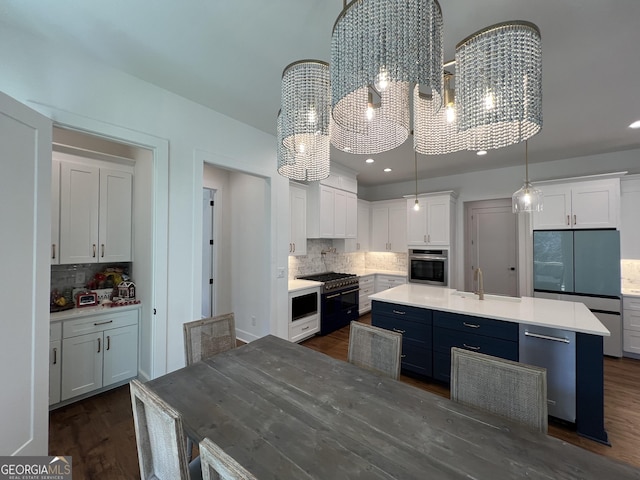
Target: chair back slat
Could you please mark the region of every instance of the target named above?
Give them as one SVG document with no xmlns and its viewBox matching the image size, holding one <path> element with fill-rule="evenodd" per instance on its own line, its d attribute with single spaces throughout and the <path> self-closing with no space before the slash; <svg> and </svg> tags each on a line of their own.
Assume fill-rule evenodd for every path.
<svg viewBox="0 0 640 480">
<path fill-rule="evenodd" d="M 199 448 L 200 452 L 203 480 L 258 480 L 255 476 L 239 464 L 229 455 L 222 449 L 208 438 L 205 438 L 200 444 Z"/>
<path fill-rule="evenodd" d="M 350 329 L 348 353 L 348 361 L 359 366 L 382 374 L 394 379 L 398 379 L 400 374 L 402 341 L 402 335 L 399 333 L 358 322 L 352 320 Z"/>
<path fill-rule="evenodd" d="M 208 318 L 185 323 L 183 327 L 185 350 L 186 364 L 189 365 L 236 347 L 236 335 L 234 313 L 229 313 Z"/>
</svg>

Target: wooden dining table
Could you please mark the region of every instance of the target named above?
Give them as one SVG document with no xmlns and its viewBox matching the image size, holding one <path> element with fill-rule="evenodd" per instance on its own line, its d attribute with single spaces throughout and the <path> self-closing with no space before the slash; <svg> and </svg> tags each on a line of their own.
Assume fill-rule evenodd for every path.
<svg viewBox="0 0 640 480">
<path fill-rule="evenodd" d="M 473 408 L 467 407 L 402 382 L 387 378 L 275 336 L 267 336 L 248 344 L 149 381 L 147 385 L 182 414 L 186 434 L 196 442 L 208 437 L 259 479 L 323 479 L 505 479 L 509 478 L 548 479 L 640 479 L 640 469 L 618 462 Z"/>
</svg>

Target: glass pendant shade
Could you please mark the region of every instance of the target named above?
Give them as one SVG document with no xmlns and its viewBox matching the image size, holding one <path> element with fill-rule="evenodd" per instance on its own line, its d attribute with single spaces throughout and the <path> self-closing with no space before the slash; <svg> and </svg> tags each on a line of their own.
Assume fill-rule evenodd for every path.
<svg viewBox="0 0 640 480">
<path fill-rule="evenodd" d="M 331 46 L 331 82 L 334 131 L 331 141 L 335 147 L 346 152 L 364 154 L 376 154 L 396 148 L 407 140 L 410 130 L 410 108 L 409 95 L 410 85 L 416 83 L 431 90 L 436 101 L 442 103 L 442 12 L 436 0 L 353 0 L 343 10 L 334 25 Z"/>
<path fill-rule="evenodd" d="M 538 27 L 530 22 L 514 21 L 490 26 L 468 37 L 456 46 L 456 90 L 458 119 L 458 128 L 467 135 L 467 148 L 471 150 L 484 150 L 500 148 L 526 140 L 539 132 L 542 126 L 542 70 L 541 39 Z"/>
<path fill-rule="evenodd" d="M 414 150 L 421 154 L 430 155 L 446 154 L 466 149 L 465 132 L 458 132 L 457 120 L 455 115 L 454 92 L 450 84 L 452 75 L 445 75 L 445 83 L 444 87 L 445 97 L 445 104 L 443 108 L 432 98 L 428 98 L 420 94 L 418 85 L 415 86 L 413 95 L 414 109 Z M 453 110 L 453 118 L 449 117 L 452 108 Z"/>
<path fill-rule="evenodd" d="M 530 182 L 526 181 L 522 187 L 512 195 L 512 209 L 513 213 L 519 213 L 540 212 L 543 208 L 543 195 L 541 191 L 532 186 Z"/>
<path fill-rule="evenodd" d="M 282 80 L 281 108 L 277 120 L 277 140 L 278 172 L 287 178 L 304 181 L 317 181 L 328 177 L 330 172 L 331 93 L 330 88 L 329 67 L 326 62 L 311 60 L 304 60 L 290 64 L 284 69 Z"/>
</svg>

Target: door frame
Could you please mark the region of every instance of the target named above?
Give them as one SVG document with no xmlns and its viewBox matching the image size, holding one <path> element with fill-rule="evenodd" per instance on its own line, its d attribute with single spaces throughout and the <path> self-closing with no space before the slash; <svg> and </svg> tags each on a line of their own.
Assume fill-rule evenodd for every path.
<svg viewBox="0 0 640 480">
<path fill-rule="evenodd" d="M 142 181 L 146 181 L 151 194 L 151 223 L 148 277 L 138 281 L 142 299 L 141 323 L 139 341 L 140 350 L 139 355 L 138 376 L 144 380 L 153 379 L 168 372 L 168 356 L 166 351 L 168 323 L 168 242 L 169 140 L 164 138 L 86 117 L 37 102 L 29 102 L 28 106 L 35 109 L 52 120 L 54 126 L 150 150 L 152 154 L 151 165 L 136 165 L 136 176 Z M 148 348 L 148 358 L 144 358 L 145 346 Z M 148 345 L 143 345 L 143 341 L 149 341 Z M 139 174 L 143 166 L 144 174 Z"/>
</svg>

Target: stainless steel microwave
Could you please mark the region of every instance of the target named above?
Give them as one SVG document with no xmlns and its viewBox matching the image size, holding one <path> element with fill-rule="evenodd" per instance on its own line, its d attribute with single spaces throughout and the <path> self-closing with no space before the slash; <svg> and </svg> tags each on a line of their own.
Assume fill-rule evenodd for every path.
<svg viewBox="0 0 640 480">
<path fill-rule="evenodd" d="M 408 281 L 412 283 L 419 283 L 442 286 L 448 286 L 448 250 L 436 250 L 410 249 L 408 255 Z"/>
</svg>

